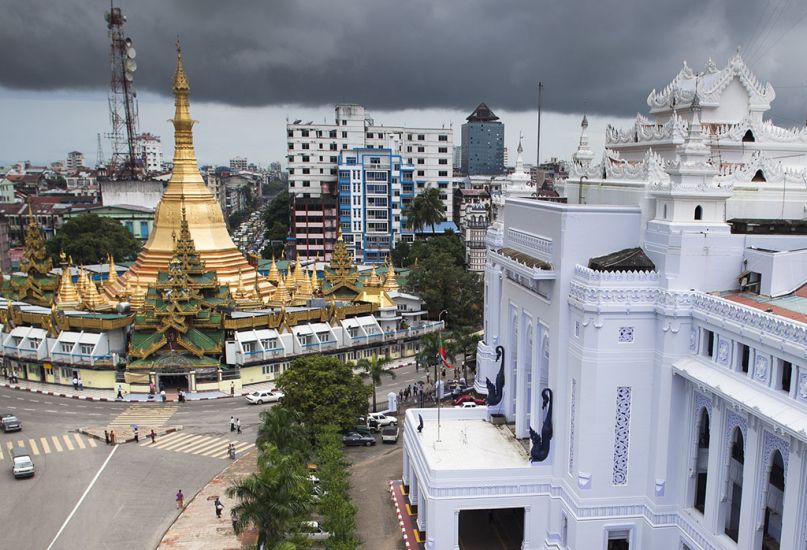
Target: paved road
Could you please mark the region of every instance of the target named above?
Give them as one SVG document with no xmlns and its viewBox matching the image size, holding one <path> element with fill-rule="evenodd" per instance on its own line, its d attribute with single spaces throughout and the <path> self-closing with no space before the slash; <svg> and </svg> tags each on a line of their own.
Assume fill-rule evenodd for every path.
<svg viewBox="0 0 807 550">
<path fill-rule="evenodd" d="M 159 438 L 155 446 L 144 440 L 144 445 L 128 444 L 113 448 L 75 432 L 79 427 L 105 426 L 130 409 L 131 404 L 78 401 L 0 388 L 0 412 L 14 413 L 23 423 L 23 431 L 0 435 L 0 513 L 4 526 L 1 547 L 51 549 L 133 549 L 154 548 L 177 514 L 173 495 L 181 488 L 188 499 L 229 463 L 224 456 L 228 441 L 235 441 L 245 453 L 255 438 L 259 411 L 269 405 L 251 406 L 241 399 L 183 403 L 172 414 L 161 404 L 151 404 L 145 414 L 166 419 L 168 425 L 182 424 L 185 428 L 176 435 Z M 15 480 L 11 474 L 8 444 L 17 447 L 23 445 L 31 451 L 37 469 L 35 478 Z M 243 434 L 230 434 L 228 422 L 231 414 L 241 419 Z"/>
</svg>

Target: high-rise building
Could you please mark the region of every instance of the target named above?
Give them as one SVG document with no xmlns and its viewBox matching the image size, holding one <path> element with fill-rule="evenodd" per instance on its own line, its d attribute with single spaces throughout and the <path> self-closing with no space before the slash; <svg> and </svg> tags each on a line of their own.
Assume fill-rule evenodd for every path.
<svg viewBox="0 0 807 550">
<path fill-rule="evenodd" d="M 144 133 L 137 137 L 136 147 L 137 145 L 137 154 L 139 158 L 143 159 L 144 164 L 144 168 L 147 173 L 154 173 L 161 172 L 163 168 L 163 155 L 160 137 L 148 133 Z"/>
<path fill-rule="evenodd" d="M 67 154 L 67 157 L 65 167 L 67 173 L 73 173 L 81 169 L 84 165 L 84 156 L 82 152 L 76 151 L 72 151 Z"/>
<path fill-rule="evenodd" d="M 414 241 L 414 229 L 406 228 L 401 213 L 414 199 L 415 187 L 413 176 L 416 166 L 403 163 L 401 154 L 395 154 L 389 149 L 377 149 L 358 148 L 340 153 L 338 172 L 340 225 L 347 247 L 353 251 L 354 258 L 361 262 L 382 262 L 400 239 Z"/>
<path fill-rule="evenodd" d="M 248 168 L 248 161 L 246 157 L 236 157 L 229 160 L 229 166 L 231 171 L 246 171 Z"/>
<path fill-rule="evenodd" d="M 485 103 L 480 103 L 473 113 L 466 118 L 467 122 L 462 125 L 462 170 L 465 175 L 498 175 L 504 173 L 504 125 Z"/>
<path fill-rule="evenodd" d="M 446 217 L 451 220 L 452 210 L 451 190 L 454 182 L 452 162 L 453 141 L 451 128 L 413 128 L 377 125 L 367 114 L 364 107 L 354 104 L 340 104 L 335 107 L 335 124 L 302 123 L 298 120 L 287 125 L 289 190 L 292 197 L 290 248 L 301 258 L 329 258 L 336 240 L 339 221 L 337 197 L 338 193 L 340 152 L 379 149 L 389 158 L 393 155 L 400 156 L 400 165 L 412 165 L 414 169 L 412 173 L 415 194 L 429 187 L 438 187 L 446 209 Z"/>
</svg>

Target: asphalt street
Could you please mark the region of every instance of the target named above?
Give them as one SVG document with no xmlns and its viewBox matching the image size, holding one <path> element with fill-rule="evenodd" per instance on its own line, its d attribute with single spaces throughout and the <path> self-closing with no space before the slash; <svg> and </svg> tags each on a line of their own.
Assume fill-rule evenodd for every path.
<svg viewBox="0 0 807 550">
<path fill-rule="evenodd" d="M 254 442 L 260 410 L 270 405 L 250 406 L 242 398 L 184 403 L 167 419 L 166 425 L 183 425 L 181 433 L 189 445 L 165 444 L 158 438 L 156 449 L 131 443 L 119 446 L 110 459 L 112 447 L 76 432 L 77 428 L 106 425 L 132 405 L 124 403 L 80 401 L 0 388 L 0 412 L 15 414 L 24 424 L 21 432 L 0 433 L 0 517 L 4 518 L 1 548 L 74 549 L 133 549 L 154 548 L 177 514 L 174 497 L 178 489 L 182 489 L 187 501 L 228 463 L 227 459 L 209 456 L 210 452 L 226 449 L 229 440 L 245 445 Z M 17 480 L 12 476 L 9 444 L 14 447 L 25 446 L 32 454 L 37 473 L 33 478 Z M 243 434 L 230 434 L 229 415 L 241 418 Z M 148 407 L 158 415 L 163 405 L 155 402 Z"/>
<path fill-rule="evenodd" d="M 23 424 L 22 432 L 0 433 L 0 517 L 4 518 L 1 548 L 29 548 L 61 550 L 96 549 L 133 549 L 154 548 L 177 514 L 174 497 L 178 489 L 182 489 L 187 501 L 229 462 L 220 455 L 230 441 L 246 446 L 255 441 L 259 412 L 272 405 L 251 406 L 242 398 L 192 402 L 166 405 L 84 401 L 0 388 L 0 412 L 15 414 Z M 104 427 L 135 406 L 144 414 L 159 417 L 168 425 L 181 425 L 183 429 L 151 445 L 142 433 L 141 444 L 129 443 L 113 448 L 76 432 L 81 427 Z M 386 409 L 386 395 L 418 380 L 425 380 L 425 372 L 415 373 L 414 365 L 395 369 L 396 379 L 385 376 L 378 390 L 379 408 Z M 32 454 L 37 473 L 33 478 L 15 480 L 12 474 L 9 447 L 25 446 Z M 229 429 L 230 415 L 241 419 L 243 434 L 232 434 Z"/>
</svg>

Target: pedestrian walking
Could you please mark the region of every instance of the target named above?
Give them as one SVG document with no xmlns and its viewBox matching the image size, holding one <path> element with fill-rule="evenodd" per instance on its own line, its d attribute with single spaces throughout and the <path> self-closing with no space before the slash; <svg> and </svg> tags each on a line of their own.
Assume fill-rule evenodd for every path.
<svg viewBox="0 0 807 550">
<path fill-rule="evenodd" d="M 156 434 L 154 430 L 152 429 L 150 432 L 150 437 L 153 445 L 154 444 L 156 443 Z"/>
<path fill-rule="evenodd" d="M 78 381 L 78 389 L 79 391 L 83 391 L 84 389 L 83 381 L 79 376 Z"/>
<path fill-rule="evenodd" d="M 233 416 L 231 416 L 230 419 L 230 432 L 234 432 L 235 430 L 235 420 Z"/>
<path fill-rule="evenodd" d="M 137 427 L 135 427 L 134 430 L 134 440 L 136 443 L 139 442 L 139 432 Z"/>
<path fill-rule="evenodd" d="M 166 394 L 164 390 L 160 390 L 162 391 L 160 393 L 162 402 L 166 402 Z"/>
<path fill-rule="evenodd" d="M 234 382 L 231 382 L 230 391 L 231 398 L 232 397 L 234 397 L 235 390 L 234 386 Z"/>
<path fill-rule="evenodd" d="M 110 442 L 108 430 L 104 430 L 105 440 L 105 444 L 109 446 Z"/>
<path fill-rule="evenodd" d="M 114 430 L 110 430 L 109 436 L 111 445 L 115 445 L 115 434 Z"/>
<path fill-rule="evenodd" d="M 224 507 L 219 498 L 217 496 L 214 502 L 214 506 L 217 518 L 221 518 L 221 514 Z"/>
<path fill-rule="evenodd" d="M 429 384 L 430 384 L 430 373 L 427 372 L 426 377 L 426 383 Z"/>
<path fill-rule="evenodd" d="M 74 390 L 78 391 L 78 379 L 75 375 L 72 380 L 72 385 L 73 383 Z"/>
<path fill-rule="evenodd" d="M 235 509 L 231 509 L 231 513 L 230 513 L 233 530 L 236 531 L 237 527 L 238 517 L 236 513 Z"/>
<path fill-rule="evenodd" d="M 184 494 L 183 494 L 181 489 L 177 491 L 176 498 L 176 503 L 177 509 L 181 509 L 184 508 Z"/>
<path fill-rule="evenodd" d="M 123 397 L 122 388 L 119 384 L 117 391 L 116 399 L 119 400 L 123 400 Z"/>
<path fill-rule="evenodd" d="M 236 421 L 237 433 L 239 434 L 243 433 L 241 431 L 241 423 L 240 418 L 237 418 Z"/>
</svg>

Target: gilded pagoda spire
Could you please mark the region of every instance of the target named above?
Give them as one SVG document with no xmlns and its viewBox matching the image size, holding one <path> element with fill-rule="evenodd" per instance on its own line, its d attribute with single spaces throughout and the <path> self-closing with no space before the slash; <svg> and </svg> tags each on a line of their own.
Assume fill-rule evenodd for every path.
<svg viewBox="0 0 807 550">
<path fill-rule="evenodd" d="M 287 288 L 283 279 L 281 279 L 276 289 L 273 297 L 271 301 L 274 305 L 283 306 L 290 301 L 291 298 Z"/>
<path fill-rule="evenodd" d="M 33 215 L 31 201 L 29 196 L 28 203 L 28 221 L 24 241 L 24 249 L 23 256 L 20 263 L 20 271 L 32 276 L 37 276 L 44 277 L 50 272 L 53 266 L 51 258 L 47 255 L 45 247 L 45 239 L 41 228 Z"/>
<path fill-rule="evenodd" d="M 68 306 L 78 306 L 82 300 L 72 280 L 71 269 L 70 264 L 65 262 L 62 266 L 62 273 L 60 280 L 59 287 L 55 301 L 56 305 L 61 307 Z"/>
<path fill-rule="evenodd" d="M 316 261 L 311 267 L 311 284 L 313 292 L 317 293 L 321 291 L 321 282 L 317 276 L 316 267 Z"/>
<path fill-rule="evenodd" d="M 355 286 L 359 278 L 359 273 L 345 244 L 340 229 L 339 231 L 337 241 L 334 248 L 328 270 L 325 273 L 325 277 L 330 284 L 332 289 L 339 287 L 346 286 L 355 290 Z"/>
<path fill-rule="evenodd" d="M 365 280 L 364 285 L 366 287 L 381 287 L 381 281 L 376 271 L 376 267 L 373 267 L 370 274 L 369 278 Z"/>
<path fill-rule="evenodd" d="M 396 279 L 395 270 L 390 256 L 388 256 L 387 261 L 387 270 L 385 278 L 383 287 L 384 291 L 388 292 L 398 290 L 399 286 Z"/>
<path fill-rule="evenodd" d="M 108 254 L 108 268 L 107 285 L 113 285 L 117 283 L 118 279 L 116 267 L 114 261 L 112 254 Z"/>
<path fill-rule="evenodd" d="M 278 284 L 280 280 L 280 275 L 275 259 L 274 254 L 272 258 L 272 263 L 267 278 L 270 282 L 274 284 Z"/>
</svg>

